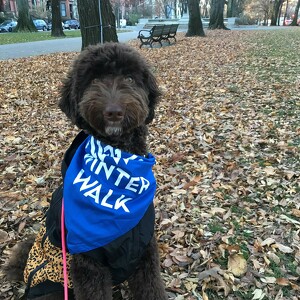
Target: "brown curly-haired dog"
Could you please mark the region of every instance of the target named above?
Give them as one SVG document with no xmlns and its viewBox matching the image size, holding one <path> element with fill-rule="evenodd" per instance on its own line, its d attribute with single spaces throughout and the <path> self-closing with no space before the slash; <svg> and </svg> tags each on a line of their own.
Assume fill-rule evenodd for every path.
<svg viewBox="0 0 300 300">
<path fill-rule="evenodd" d="M 102 45 L 90 46 L 80 54 L 70 70 L 62 88 L 59 106 L 69 119 L 82 130 L 75 139 L 65 155 L 62 167 L 62 175 L 65 182 L 74 160 L 79 156 L 78 152 L 91 147 L 91 153 L 95 155 L 95 145 L 104 151 L 107 147 L 118 155 L 122 152 L 129 156 L 124 160 L 126 164 L 131 160 L 135 163 L 150 158 L 147 146 L 147 125 L 154 119 L 154 111 L 160 95 L 156 80 L 145 61 L 137 51 L 126 45 L 115 43 L 109 43 Z M 160 273 L 158 249 L 154 235 L 154 208 L 151 194 L 151 200 L 133 228 L 127 229 L 108 243 L 95 242 L 101 246 L 89 248 L 85 251 L 69 251 L 67 261 L 69 269 L 69 298 L 80 300 L 112 300 L 112 287 L 127 279 L 134 300 L 166 300 L 167 298 Z M 61 185 L 53 194 L 45 222 L 36 238 L 19 244 L 6 268 L 7 278 L 20 280 L 20 271 L 25 269 L 24 276 L 27 284 L 26 295 L 27 299 L 63 299 L 61 247 L 61 231 L 60 222 L 62 199 L 66 202 L 66 197 L 72 198 L 73 191 L 66 192 L 66 185 Z M 135 178 L 118 168 L 119 156 L 112 159 L 117 162 L 117 166 L 103 166 L 102 162 L 94 161 L 89 154 L 85 154 L 86 163 L 93 162 L 89 169 L 94 171 L 98 165 L 98 173 L 106 168 L 105 175 L 109 178 L 114 171 L 120 172 L 115 183 L 122 194 L 120 181 L 126 178 L 125 188 L 138 195 L 144 195 L 149 198 L 146 192 L 152 188 L 151 179 L 146 179 L 139 175 Z M 101 185 L 96 181 L 91 183 L 90 177 L 82 178 L 83 171 L 73 180 L 74 190 L 76 185 L 81 184 L 80 190 L 88 190 L 83 196 L 95 199 L 93 205 L 101 203 L 106 209 L 122 211 L 125 216 L 132 198 L 125 199 L 123 194 L 114 205 L 105 200 L 116 191 L 110 189 L 105 198 L 99 201 Z M 65 220 L 66 225 L 69 250 L 72 249 L 72 224 L 69 231 L 67 216 Z M 80 226 L 80 222 L 75 227 Z M 90 233 L 86 234 L 90 238 Z"/>
</svg>

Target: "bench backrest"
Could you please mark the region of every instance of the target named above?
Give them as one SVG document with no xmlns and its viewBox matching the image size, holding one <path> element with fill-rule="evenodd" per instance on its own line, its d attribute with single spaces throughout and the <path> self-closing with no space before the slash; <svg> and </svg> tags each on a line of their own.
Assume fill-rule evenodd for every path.
<svg viewBox="0 0 300 300">
<path fill-rule="evenodd" d="M 164 28 L 164 25 L 155 25 L 152 30 L 151 34 L 153 37 L 157 37 L 161 36 Z"/>
<path fill-rule="evenodd" d="M 173 25 L 164 25 L 164 27 L 162 31 L 163 36 L 164 35 L 168 35 L 170 32 L 171 26 Z"/>
<path fill-rule="evenodd" d="M 154 24 L 150 24 L 148 23 L 144 25 L 143 29 L 151 29 L 156 25 Z"/>
<path fill-rule="evenodd" d="M 171 24 L 170 32 L 171 34 L 175 34 L 177 31 L 179 24 Z"/>
</svg>

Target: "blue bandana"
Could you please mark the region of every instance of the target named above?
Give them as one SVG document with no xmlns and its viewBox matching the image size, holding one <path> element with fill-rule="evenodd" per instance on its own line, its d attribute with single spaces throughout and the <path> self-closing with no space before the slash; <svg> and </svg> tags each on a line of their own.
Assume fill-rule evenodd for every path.
<svg viewBox="0 0 300 300">
<path fill-rule="evenodd" d="M 137 225 L 149 207 L 153 200 L 156 188 L 156 183 L 152 169 L 156 159 L 149 153 L 147 157 L 137 156 L 106 145 L 90 136 L 78 148 L 67 170 L 64 182 L 64 191 L 65 223 L 67 230 L 67 246 L 71 254 L 86 252 L 97 248 L 106 245 L 127 232 Z"/>
</svg>

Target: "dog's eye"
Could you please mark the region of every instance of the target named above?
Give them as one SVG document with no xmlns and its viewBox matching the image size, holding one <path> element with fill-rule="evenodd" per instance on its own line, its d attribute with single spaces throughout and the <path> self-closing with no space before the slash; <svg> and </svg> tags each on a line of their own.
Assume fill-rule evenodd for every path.
<svg viewBox="0 0 300 300">
<path fill-rule="evenodd" d="M 130 76 L 128 76 L 124 79 L 129 83 L 133 83 L 134 81 L 134 79 Z"/>
</svg>

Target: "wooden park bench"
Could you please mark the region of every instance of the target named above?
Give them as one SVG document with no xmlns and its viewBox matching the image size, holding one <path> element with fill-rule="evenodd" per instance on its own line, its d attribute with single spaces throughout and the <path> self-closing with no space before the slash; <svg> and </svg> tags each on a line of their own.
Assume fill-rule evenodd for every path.
<svg viewBox="0 0 300 300">
<path fill-rule="evenodd" d="M 143 29 L 139 31 L 138 35 L 138 39 L 139 37 L 141 43 L 140 47 L 141 49 L 143 45 L 148 45 L 152 48 L 153 47 L 153 43 L 158 42 L 162 48 L 162 41 L 167 41 L 170 45 L 170 41 L 171 37 L 176 42 L 175 34 L 176 35 L 179 24 L 146 24 Z"/>
<path fill-rule="evenodd" d="M 179 24 L 171 24 L 169 25 L 165 25 L 164 30 L 163 28 L 162 40 L 167 40 L 170 45 L 171 43 L 170 39 L 174 39 L 174 42 L 176 42 L 176 38 L 175 38 Z"/>
</svg>

